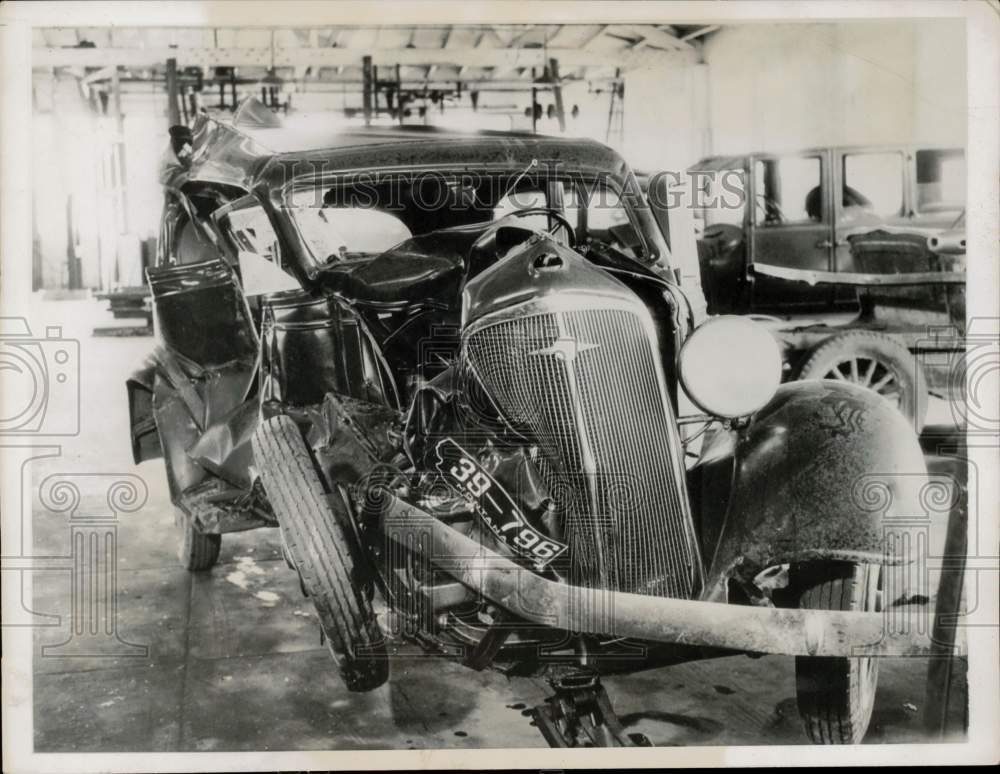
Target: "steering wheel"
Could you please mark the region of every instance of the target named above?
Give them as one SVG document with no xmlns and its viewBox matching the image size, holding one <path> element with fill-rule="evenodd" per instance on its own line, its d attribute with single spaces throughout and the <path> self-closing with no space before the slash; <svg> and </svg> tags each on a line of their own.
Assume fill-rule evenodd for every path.
<svg viewBox="0 0 1000 774">
<path fill-rule="evenodd" d="M 786 218 L 779 204 L 772 198 L 762 193 L 756 194 L 756 209 L 763 223 L 771 225 L 776 225 L 785 222 Z"/>
<path fill-rule="evenodd" d="M 557 223 L 546 231 L 554 236 L 560 228 L 566 229 L 570 249 L 576 247 L 576 234 L 573 226 L 567 218 L 557 210 L 547 207 L 536 206 L 515 210 L 501 218 L 498 223 L 508 218 L 520 218 L 532 215 L 546 215 Z"/>
</svg>

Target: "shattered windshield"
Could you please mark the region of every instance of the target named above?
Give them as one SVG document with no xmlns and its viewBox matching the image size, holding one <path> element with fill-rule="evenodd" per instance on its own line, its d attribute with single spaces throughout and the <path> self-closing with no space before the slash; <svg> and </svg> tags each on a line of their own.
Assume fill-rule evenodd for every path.
<svg viewBox="0 0 1000 774">
<path fill-rule="evenodd" d="M 302 236 L 311 253 L 321 260 L 346 259 L 353 255 L 363 255 L 380 253 L 411 237 L 411 231 L 401 220 L 390 213 L 361 207 L 299 207 L 294 210 L 295 220 Z"/>
<path fill-rule="evenodd" d="M 289 213 L 308 252 L 318 265 L 382 253 L 407 239 L 443 229 L 486 226 L 506 218 L 524 228 L 551 232 L 555 238 L 581 245 L 599 242 L 614 248 L 633 258 L 643 258 L 644 244 L 621 197 L 608 182 L 572 180 L 517 173 L 446 175 L 434 172 L 363 179 L 324 188 L 305 188 L 295 191 L 285 209 Z M 559 214 L 573 227 L 573 234 L 567 235 Z"/>
</svg>

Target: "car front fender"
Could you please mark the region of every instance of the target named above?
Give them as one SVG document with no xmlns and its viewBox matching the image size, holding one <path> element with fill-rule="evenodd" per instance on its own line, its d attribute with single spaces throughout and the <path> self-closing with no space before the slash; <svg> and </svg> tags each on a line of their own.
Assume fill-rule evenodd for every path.
<svg viewBox="0 0 1000 774">
<path fill-rule="evenodd" d="M 749 584 L 760 571 L 780 564 L 818 560 L 890 563 L 903 563 L 910 559 L 895 552 L 896 535 L 926 513 L 921 501 L 928 483 L 926 466 L 917 437 L 902 414 L 876 393 L 852 384 L 829 381 L 806 381 L 783 384 L 769 404 L 740 432 L 716 438 L 703 455 L 706 467 L 701 478 L 703 532 L 718 536 L 707 576 L 704 598 L 724 599 L 730 577 Z"/>
<path fill-rule="evenodd" d="M 157 367 L 153 357 L 145 358 L 141 366 L 133 372 L 126 381 L 126 390 L 129 414 L 130 441 L 134 464 L 164 456 L 155 422 L 153 404 L 154 383 Z"/>
</svg>

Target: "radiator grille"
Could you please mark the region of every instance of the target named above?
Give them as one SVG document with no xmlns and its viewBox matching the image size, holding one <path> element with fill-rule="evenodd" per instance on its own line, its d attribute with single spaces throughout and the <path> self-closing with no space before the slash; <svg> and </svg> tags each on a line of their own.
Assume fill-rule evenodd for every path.
<svg viewBox="0 0 1000 774">
<path fill-rule="evenodd" d="M 541 471 L 561 512 L 570 553 L 571 581 L 580 585 L 653 595 L 686 598 L 692 596 L 700 568 L 681 480 L 683 467 L 674 455 L 680 453 L 670 406 L 657 373 L 659 362 L 642 318 L 629 308 L 593 309 L 545 312 L 488 323 L 474 330 L 466 339 L 465 352 L 471 366 L 508 420 L 529 432 L 542 449 Z"/>
</svg>

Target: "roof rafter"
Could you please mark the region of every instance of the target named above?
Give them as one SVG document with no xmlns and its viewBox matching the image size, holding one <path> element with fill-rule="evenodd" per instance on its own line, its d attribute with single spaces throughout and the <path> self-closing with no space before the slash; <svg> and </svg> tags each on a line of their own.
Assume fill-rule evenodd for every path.
<svg viewBox="0 0 1000 774">
<path fill-rule="evenodd" d="M 669 52 L 651 48 L 606 52 L 584 50 L 577 48 L 488 48 L 484 47 L 445 49 L 376 48 L 315 48 L 307 47 L 285 48 L 255 47 L 225 48 L 172 48 L 168 46 L 152 48 L 44 48 L 33 51 L 33 67 L 100 67 L 111 65 L 130 67 L 152 67 L 172 58 L 181 66 L 235 66 L 292 67 L 303 65 L 318 67 L 341 67 L 358 65 L 364 55 L 370 55 L 377 66 L 394 65 L 413 66 L 452 65 L 458 67 L 528 68 L 544 66 L 549 58 L 555 57 L 567 67 L 584 66 L 618 66 L 625 69 L 686 60 L 688 52 L 679 50 Z"/>
<path fill-rule="evenodd" d="M 692 47 L 690 43 L 683 41 L 667 32 L 654 27 L 638 25 L 611 25 L 605 34 L 624 39 L 630 40 L 637 39 L 632 48 L 639 48 L 647 46 L 654 46 L 668 50 L 677 50 L 688 49 Z"/>
</svg>

